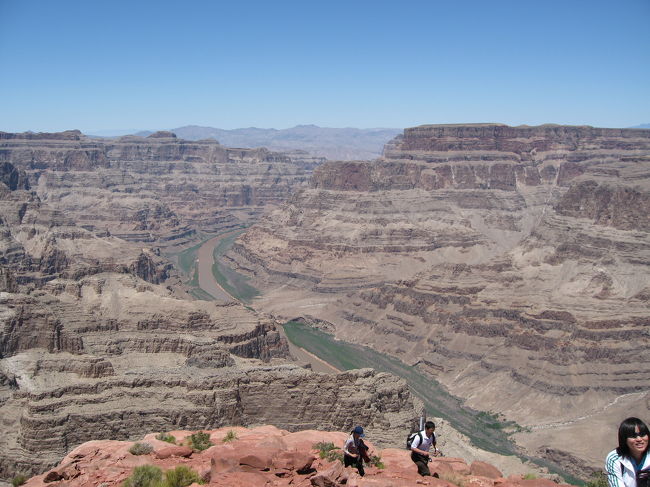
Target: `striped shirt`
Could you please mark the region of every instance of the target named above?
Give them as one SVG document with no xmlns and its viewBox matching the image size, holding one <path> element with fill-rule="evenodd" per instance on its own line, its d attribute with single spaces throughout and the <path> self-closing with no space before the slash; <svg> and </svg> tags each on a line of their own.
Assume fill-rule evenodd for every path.
<svg viewBox="0 0 650 487">
<path fill-rule="evenodd" d="M 619 455 L 615 449 L 607 455 L 605 462 L 605 469 L 610 487 L 636 487 L 636 472 L 635 465 L 631 458 Z M 650 454 L 643 457 L 643 464 L 638 466 L 640 470 L 650 469 Z"/>
</svg>

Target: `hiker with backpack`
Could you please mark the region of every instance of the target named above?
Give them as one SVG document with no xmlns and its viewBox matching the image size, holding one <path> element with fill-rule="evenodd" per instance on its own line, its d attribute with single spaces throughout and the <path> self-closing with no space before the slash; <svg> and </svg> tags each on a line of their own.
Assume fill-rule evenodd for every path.
<svg viewBox="0 0 650 487">
<path fill-rule="evenodd" d="M 367 455 L 368 448 L 361 438 L 365 436 L 363 428 L 360 426 L 356 426 L 351 432 L 351 433 L 344 445 L 344 467 L 352 466 L 356 467 L 360 476 L 364 477 L 365 473 L 363 465 L 364 459 L 369 462 L 368 453 Z"/>
<path fill-rule="evenodd" d="M 620 425 L 618 431 L 618 447 L 607 455 L 605 462 L 605 468 L 610 487 L 650 487 L 650 455 L 648 455 L 649 433 L 647 425 L 638 418 L 631 417 L 624 420 Z"/>
<path fill-rule="evenodd" d="M 407 441 L 407 445 L 411 451 L 411 460 L 417 465 L 418 473 L 422 476 L 431 476 L 428 464 L 430 460 L 430 450 L 433 445 L 434 450 L 433 453 L 435 456 L 438 452 L 436 445 L 435 424 L 431 421 L 426 421 L 424 430 L 411 434 Z"/>
</svg>

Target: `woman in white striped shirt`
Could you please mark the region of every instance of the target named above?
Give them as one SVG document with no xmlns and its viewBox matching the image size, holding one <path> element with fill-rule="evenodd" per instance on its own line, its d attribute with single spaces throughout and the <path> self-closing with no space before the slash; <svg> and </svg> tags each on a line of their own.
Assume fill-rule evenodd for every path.
<svg viewBox="0 0 650 487">
<path fill-rule="evenodd" d="M 650 455 L 648 455 L 649 430 L 646 424 L 638 418 L 631 417 L 624 420 L 619 427 L 618 434 L 618 448 L 609 453 L 605 461 L 605 467 L 610 487 L 650 487 L 648 480 L 650 473 Z"/>
</svg>

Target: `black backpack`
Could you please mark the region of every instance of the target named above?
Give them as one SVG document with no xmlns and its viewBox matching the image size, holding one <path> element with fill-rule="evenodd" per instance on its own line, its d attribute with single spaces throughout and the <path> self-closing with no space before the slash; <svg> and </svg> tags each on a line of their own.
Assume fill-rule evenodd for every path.
<svg viewBox="0 0 650 487">
<path fill-rule="evenodd" d="M 407 436 L 406 443 L 406 448 L 407 450 L 411 450 L 411 446 L 413 442 L 416 437 L 419 437 L 419 445 L 422 443 L 423 439 L 420 431 L 412 433 L 411 433 Z"/>
</svg>

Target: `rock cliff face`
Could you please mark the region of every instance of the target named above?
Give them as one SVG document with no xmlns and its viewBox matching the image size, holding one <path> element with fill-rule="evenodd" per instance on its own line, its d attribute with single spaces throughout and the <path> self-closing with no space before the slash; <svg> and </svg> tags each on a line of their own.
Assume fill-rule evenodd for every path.
<svg viewBox="0 0 650 487">
<path fill-rule="evenodd" d="M 226 371 L 191 367 L 163 367 L 143 354 L 140 359 L 153 368 L 160 368 L 158 376 L 136 364 L 127 365 L 124 359 L 111 359 L 116 370 L 126 367 L 120 374 L 106 376 L 100 380 L 78 380 L 65 386 L 42 387 L 39 391 L 15 393 L 11 401 L 20 401 L 24 407 L 17 434 L 3 444 L 2 474 L 4 478 L 19 472 L 37 474 L 57 463 L 70 448 L 90 439 L 137 439 L 152 429 L 162 431 L 177 429 L 209 429 L 227 425 L 242 425 L 268 423 L 293 431 L 301 429 L 351 429 L 357 421 L 377 429 L 376 442 L 396 446 L 396 439 L 401 439 L 404 427 L 418 415 L 406 384 L 387 374 L 380 374 L 368 369 L 337 375 L 316 374 L 294 365 L 229 367 Z"/>
<path fill-rule="evenodd" d="M 475 408 L 500 412 L 533 430 L 518 437 L 520 443 L 534 452 L 567 451 L 591 465 L 599 465 L 611 442 L 615 427 L 631 409 L 647 417 L 650 350 L 647 333 L 650 304 L 650 131 L 557 126 L 524 127 L 485 124 L 479 125 L 425 126 L 409 129 L 385 147 L 384 157 L 372 162 L 330 162 L 316 169 L 309 186 L 242 235 L 229 254 L 232 265 L 247 273 L 266 291 L 256 306 L 281 318 L 309 317 L 316 323 L 324 321 L 342 339 L 368 345 L 395 356 L 433 376 Z M 583 446 L 565 440 L 588 422 L 608 425 Z M 604 446 L 594 452 L 593 443 Z"/>
<path fill-rule="evenodd" d="M 233 149 L 222 146 L 214 140 L 190 141 L 179 139 L 171 132 L 158 132 L 148 137 L 127 136 L 114 140 L 88 138 L 76 130 L 61 133 L 21 134 L 0 133 L 0 163 L 9 163 L 19 169 L 25 170 L 39 198 L 53 209 L 62 213 L 94 233 L 105 232 L 133 241 L 154 242 L 159 245 L 184 244 L 198 230 L 217 232 L 246 222 L 266 205 L 284 200 L 293 188 L 305 184 L 313 168 L 323 162 L 323 158 L 313 157 L 304 152 L 277 153 L 262 149 Z"/>
</svg>

